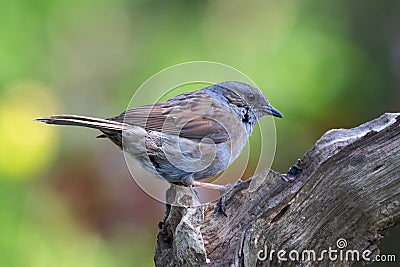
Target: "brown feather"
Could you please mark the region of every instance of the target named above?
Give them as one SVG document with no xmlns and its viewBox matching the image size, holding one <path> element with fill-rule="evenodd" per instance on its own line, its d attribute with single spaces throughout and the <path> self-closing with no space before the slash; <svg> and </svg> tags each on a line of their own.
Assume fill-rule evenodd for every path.
<svg viewBox="0 0 400 267">
<path fill-rule="evenodd" d="M 200 140 L 206 137 L 211 139 L 216 143 L 226 142 L 230 137 L 222 124 L 218 122 L 219 117 L 220 119 L 229 107 L 222 104 L 207 95 L 203 94 L 192 93 L 191 95 L 187 95 L 183 100 L 181 95 L 171 99 L 166 102 L 143 106 L 129 110 L 116 117 L 110 119 L 111 120 L 144 127 L 146 130 L 150 130 L 173 134 L 190 139 L 196 140 Z"/>
</svg>

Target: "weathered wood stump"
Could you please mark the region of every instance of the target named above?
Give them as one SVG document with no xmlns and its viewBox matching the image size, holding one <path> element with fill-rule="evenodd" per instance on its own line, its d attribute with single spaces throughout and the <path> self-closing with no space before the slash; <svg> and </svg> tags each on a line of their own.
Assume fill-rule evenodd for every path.
<svg viewBox="0 0 400 267">
<path fill-rule="evenodd" d="M 378 245 L 387 229 L 399 223 L 400 217 L 400 114 L 387 114 L 353 129 L 340 129 L 328 131 L 285 175 L 271 170 L 267 170 L 236 186 L 226 194 L 228 217 L 216 212 L 216 203 L 207 204 L 200 207 L 184 207 L 169 206 L 164 220 L 160 225 L 155 256 L 156 266 L 275 266 L 279 264 L 278 251 L 282 249 L 286 253 L 280 257 L 285 261 L 284 266 L 349 266 L 356 261 L 356 256 L 340 259 L 340 251 L 345 255 L 346 250 L 357 250 L 360 260 L 364 260 L 363 256 L 372 260 L 379 252 Z M 196 201 L 176 192 L 169 192 L 169 196 L 190 203 Z M 321 255 L 322 250 L 336 249 L 338 258 L 334 260 L 327 255 Z M 315 259 L 311 253 L 309 257 L 302 258 L 302 252 L 312 250 L 316 252 Z M 270 259 L 271 250 L 276 251 Z"/>
</svg>

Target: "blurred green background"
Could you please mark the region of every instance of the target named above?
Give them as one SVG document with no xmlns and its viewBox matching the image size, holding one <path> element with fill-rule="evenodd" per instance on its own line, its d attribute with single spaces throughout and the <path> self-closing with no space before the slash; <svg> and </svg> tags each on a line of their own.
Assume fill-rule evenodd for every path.
<svg viewBox="0 0 400 267">
<path fill-rule="evenodd" d="M 278 141 L 273 169 L 284 172 L 302 156 L 324 132 L 332 128 L 353 127 L 387 112 L 400 111 L 400 1 L 347 0 L 329 1 L 246 1 L 232 0 L 188 1 L 112 0 L 99 1 L 1 0 L 0 5 L 0 260 L 0 266 L 97 266 L 152 266 L 157 224 L 163 217 L 164 206 L 143 193 L 131 179 L 122 154 L 112 143 L 93 138 L 98 132 L 85 129 L 46 126 L 32 122 L 33 118 L 58 113 L 68 113 L 107 117 L 119 114 L 127 105 L 135 89 L 152 75 L 166 67 L 187 61 L 206 60 L 227 64 L 245 73 L 264 91 L 273 105 L 285 114 L 285 119 L 276 121 Z M 382 244 L 382 253 L 395 253 L 399 258 L 398 235 L 393 229 Z"/>
</svg>

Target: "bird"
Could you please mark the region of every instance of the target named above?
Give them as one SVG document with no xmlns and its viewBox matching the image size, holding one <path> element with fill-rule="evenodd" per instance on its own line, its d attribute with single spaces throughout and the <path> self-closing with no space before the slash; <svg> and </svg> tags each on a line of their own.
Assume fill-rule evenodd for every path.
<svg viewBox="0 0 400 267">
<path fill-rule="evenodd" d="M 271 116 L 283 118 L 283 114 L 271 105 L 260 89 L 246 83 L 235 81 L 227 81 L 213 84 L 198 90 L 178 95 L 164 102 L 160 102 L 129 109 L 117 116 L 105 119 L 73 115 L 54 115 L 34 120 L 48 124 L 79 126 L 97 129 L 103 133 L 98 138 L 108 138 L 121 149 L 126 152 L 152 176 L 164 179 L 173 184 L 179 184 L 190 187 L 202 186 L 216 190 L 221 193 L 220 211 L 226 215 L 225 201 L 224 197 L 228 186 L 202 182 L 201 180 L 220 174 L 238 157 L 246 144 L 257 122 L 265 116 Z"/>
</svg>

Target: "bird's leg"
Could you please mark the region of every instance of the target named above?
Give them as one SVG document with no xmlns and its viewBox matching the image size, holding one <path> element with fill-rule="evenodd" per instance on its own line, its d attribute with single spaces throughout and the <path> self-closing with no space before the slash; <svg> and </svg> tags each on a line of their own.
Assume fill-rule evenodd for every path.
<svg viewBox="0 0 400 267">
<path fill-rule="evenodd" d="M 185 177 L 184 177 L 181 182 L 183 185 L 189 187 L 189 188 L 194 196 L 197 198 L 198 203 L 201 203 L 200 200 L 198 192 L 196 190 L 193 185 L 194 179 L 193 175 L 189 175 Z"/>
<path fill-rule="evenodd" d="M 192 185 L 195 186 L 203 187 L 215 190 L 218 190 L 221 194 L 225 194 L 228 190 L 234 186 L 234 184 L 221 185 L 209 183 L 197 181 L 193 181 Z"/>
<path fill-rule="evenodd" d="M 200 186 L 211 189 L 216 190 L 218 190 L 220 193 L 221 197 L 219 201 L 219 211 L 226 216 L 227 216 L 226 211 L 226 205 L 225 201 L 226 199 L 225 195 L 228 190 L 232 188 L 237 184 L 241 182 L 240 178 L 238 181 L 238 182 L 230 184 L 223 185 L 219 185 L 210 183 L 201 182 L 197 181 L 193 181 L 192 185 L 195 186 Z"/>
</svg>

